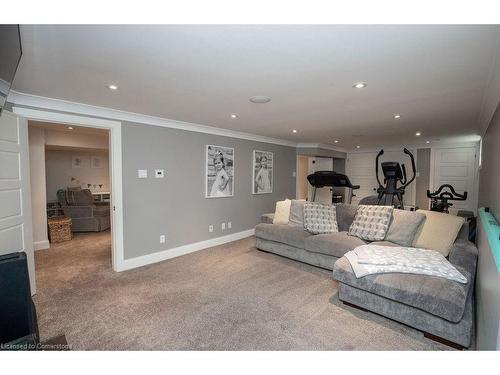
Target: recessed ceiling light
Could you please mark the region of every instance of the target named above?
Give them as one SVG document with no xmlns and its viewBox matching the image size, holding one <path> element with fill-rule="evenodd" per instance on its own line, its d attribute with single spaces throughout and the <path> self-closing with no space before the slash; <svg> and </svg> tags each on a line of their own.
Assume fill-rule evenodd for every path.
<svg viewBox="0 0 500 375">
<path fill-rule="evenodd" d="M 364 88 L 367 86 L 367 83 L 363 82 L 358 82 L 356 83 L 351 87 L 359 89 Z"/>
<path fill-rule="evenodd" d="M 356 148 L 358 149 L 362 146 L 359 145 L 357 145 Z"/>
<path fill-rule="evenodd" d="M 231 114 L 231 118 L 235 119 L 236 117 L 237 119 L 237 115 L 235 114 Z"/>
<path fill-rule="evenodd" d="M 338 140 L 334 140 L 334 143 L 338 143 L 340 141 Z"/>
<path fill-rule="evenodd" d="M 118 88 L 119 87 L 113 84 L 110 84 L 109 86 L 108 84 L 108 88 L 111 90 L 117 90 Z"/>
<path fill-rule="evenodd" d="M 67 129 L 72 130 L 73 130 L 73 127 L 72 126 L 68 126 Z"/>
<path fill-rule="evenodd" d="M 253 96 L 250 98 L 248 99 L 252 102 L 258 104 L 262 104 L 267 103 L 271 101 L 271 98 L 267 96 L 263 96 L 259 95 L 257 96 Z"/>
<path fill-rule="evenodd" d="M 431 142 L 428 140 L 427 139 L 426 144 L 429 144 Z"/>
<path fill-rule="evenodd" d="M 416 132 L 415 135 L 417 136 L 421 136 L 421 133 L 420 132 Z"/>
<path fill-rule="evenodd" d="M 400 114 L 396 114 L 392 117 L 394 117 L 394 119 L 398 119 L 402 117 L 401 116 Z"/>
<path fill-rule="evenodd" d="M 293 133 L 297 133 L 297 130 L 295 129 L 292 130 Z"/>
</svg>

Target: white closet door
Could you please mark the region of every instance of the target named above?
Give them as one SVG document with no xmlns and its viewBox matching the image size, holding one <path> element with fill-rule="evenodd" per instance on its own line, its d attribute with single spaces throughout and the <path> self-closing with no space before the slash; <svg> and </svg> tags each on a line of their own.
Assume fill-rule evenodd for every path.
<svg viewBox="0 0 500 375">
<path fill-rule="evenodd" d="M 32 231 L 32 220 L 30 190 L 28 144 L 27 121 L 9 112 L 4 110 L 0 117 L 0 255 L 16 252 L 25 252 L 27 255 L 31 287 L 31 292 L 35 294 L 34 260 Z"/>
<path fill-rule="evenodd" d="M 375 152 L 367 152 L 365 153 L 353 153 L 349 154 L 346 160 L 346 173 L 353 185 L 360 185 L 359 189 L 354 191 L 355 197 L 352 198 L 352 204 L 358 204 L 361 199 L 368 196 L 377 194 L 375 190 L 378 186 L 375 173 L 375 160 L 377 153 Z"/>
<path fill-rule="evenodd" d="M 452 148 L 432 149 L 431 154 L 432 168 L 430 190 L 434 191 L 444 184 L 451 184 L 458 193 L 468 192 L 468 198 L 464 201 L 452 201 L 453 205 L 450 209 L 451 214 L 459 210 L 469 210 L 476 213 L 477 207 L 477 172 L 476 151 L 475 147 L 464 147 L 460 148 Z"/>
</svg>

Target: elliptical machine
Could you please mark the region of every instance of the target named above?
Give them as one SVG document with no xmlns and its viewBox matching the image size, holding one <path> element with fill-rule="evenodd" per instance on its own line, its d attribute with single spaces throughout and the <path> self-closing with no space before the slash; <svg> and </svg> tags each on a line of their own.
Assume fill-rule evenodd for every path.
<svg viewBox="0 0 500 375">
<path fill-rule="evenodd" d="M 407 177 L 405 165 L 397 162 L 385 162 L 381 163 L 382 170 L 384 175 L 384 182 L 385 186 L 380 182 L 379 175 L 379 159 L 384 153 L 383 149 L 379 152 L 376 158 L 376 176 L 379 186 L 377 189 L 377 205 L 390 205 L 400 209 L 404 209 L 403 197 L 405 192 L 405 188 L 416 178 L 416 168 L 413 154 L 408 149 L 404 148 L 403 152 L 410 157 L 412 170 L 412 175 L 411 179 L 407 180 Z"/>
<path fill-rule="evenodd" d="M 431 199 L 431 211 L 443 212 L 444 213 L 449 213 L 449 209 L 453 204 L 448 202 L 451 200 L 458 201 L 465 201 L 467 198 L 467 193 L 466 191 L 462 194 L 457 193 L 451 185 L 447 184 L 442 184 L 438 189 L 438 190 L 432 193 L 427 189 L 427 197 Z M 442 191 L 445 189 L 449 189 L 449 191 Z"/>
</svg>

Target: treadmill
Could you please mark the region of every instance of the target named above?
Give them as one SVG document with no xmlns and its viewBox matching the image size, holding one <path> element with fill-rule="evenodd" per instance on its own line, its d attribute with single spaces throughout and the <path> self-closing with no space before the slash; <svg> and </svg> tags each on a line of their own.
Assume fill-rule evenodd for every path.
<svg viewBox="0 0 500 375">
<path fill-rule="evenodd" d="M 334 172 L 335 171 L 317 171 L 307 176 L 307 179 L 313 188 L 314 188 L 313 193 L 312 200 L 314 203 L 316 196 L 316 192 L 318 188 L 329 187 L 342 187 L 347 188 L 347 196 L 346 203 L 350 204 L 354 195 L 353 191 L 358 189 L 361 187 L 358 185 L 352 185 L 349 179 L 346 175 Z M 333 197 L 334 193 L 332 188 L 332 204 L 333 202 Z"/>
</svg>

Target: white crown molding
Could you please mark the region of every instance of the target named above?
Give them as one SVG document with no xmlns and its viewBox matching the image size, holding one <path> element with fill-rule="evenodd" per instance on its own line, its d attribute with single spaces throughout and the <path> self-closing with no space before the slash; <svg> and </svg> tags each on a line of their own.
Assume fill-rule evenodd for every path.
<svg viewBox="0 0 500 375">
<path fill-rule="evenodd" d="M 153 253 L 138 257 L 127 259 L 124 260 L 117 271 L 123 271 L 155 263 L 205 249 L 235 241 L 254 235 L 254 229 L 251 229 L 211 239 L 190 244 Z"/>
<path fill-rule="evenodd" d="M 327 144 L 321 143 L 297 143 L 296 146 L 298 148 L 319 148 L 324 149 L 341 152 L 346 152 L 349 150 L 344 148 Z"/>
<path fill-rule="evenodd" d="M 130 112 L 102 107 L 84 104 L 63 100 L 50 98 L 12 91 L 11 91 L 7 100 L 17 106 L 25 106 L 90 116 L 130 122 L 183 130 L 248 140 L 292 147 L 296 147 L 297 143 L 291 141 L 262 136 L 220 128 L 174 120 Z"/>
<path fill-rule="evenodd" d="M 346 151 L 348 154 L 359 153 L 377 152 L 382 149 L 385 151 L 401 151 L 405 148 L 411 150 L 415 150 L 425 148 L 433 149 L 454 148 L 476 147 L 479 143 L 479 139 L 478 141 L 451 142 L 439 141 L 441 142 L 434 142 L 430 144 L 421 143 L 405 145 L 406 146 L 390 146 L 372 147 L 364 149 L 355 149 Z"/>
</svg>

